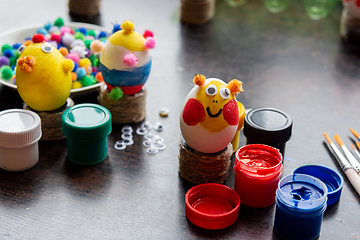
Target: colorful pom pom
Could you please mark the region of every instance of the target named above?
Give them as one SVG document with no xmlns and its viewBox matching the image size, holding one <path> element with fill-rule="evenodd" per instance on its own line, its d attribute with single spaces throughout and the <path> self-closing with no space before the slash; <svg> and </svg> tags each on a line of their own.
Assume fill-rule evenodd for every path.
<svg viewBox="0 0 360 240">
<path fill-rule="evenodd" d="M 156 42 L 154 38 L 153 37 L 149 37 L 145 39 L 144 43 L 144 47 L 147 49 L 151 49 L 155 48 Z"/>
<path fill-rule="evenodd" d="M 24 46 L 27 46 L 33 43 L 32 42 L 31 40 L 25 40 L 23 43 Z"/>
<path fill-rule="evenodd" d="M 103 31 L 101 31 L 98 36 L 99 40 L 101 38 L 106 38 L 107 37 L 107 33 Z"/>
<path fill-rule="evenodd" d="M 58 18 L 54 21 L 54 25 L 58 27 L 62 27 L 64 24 L 64 23 L 63 19 L 59 17 L 60 18 Z"/>
<path fill-rule="evenodd" d="M 122 25 L 121 26 L 121 27 L 124 31 L 125 35 L 126 34 L 133 32 L 134 28 L 134 23 L 133 25 L 132 21 L 124 21 Z"/>
<path fill-rule="evenodd" d="M 55 42 L 60 43 L 61 42 L 61 38 L 59 34 L 53 33 L 52 32 L 50 39 L 52 41 L 57 41 Z"/>
<path fill-rule="evenodd" d="M 8 58 L 15 56 L 14 55 L 13 51 L 9 49 L 5 49 L 3 52 L 4 56 L 6 56 Z"/>
<path fill-rule="evenodd" d="M 72 85 L 72 89 L 77 89 L 82 87 L 82 85 L 80 81 L 74 81 Z"/>
<path fill-rule="evenodd" d="M 120 100 L 123 96 L 124 94 L 121 88 L 117 87 L 116 87 L 112 88 L 112 89 L 109 94 L 107 94 L 108 97 L 114 100 Z"/>
<path fill-rule="evenodd" d="M 0 59 L 0 67 L 4 66 L 5 64 L 5 66 L 9 65 L 10 62 L 8 58 L 4 56 L 1 56 Z"/>
<path fill-rule="evenodd" d="M 227 86 L 228 86 L 229 89 L 234 95 L 242 92 L 243 90 L 242 86 L 242 82 L 236 79 L 234 79 L 230 81 Z"/>
<path fill-rule="evenodd" d="M 4 52 L 4 50 L 8 49 L 12 49 L 12 48 L 9 44 L 5 44 L 1 47 L 1 51 Z"/>
<path fill-rule="evenodd" d="M 200 74 L 196 74 L 193 79 L 193 81 L 197 86 L 202 87 L 204 85 L 206 78 L 205 76 Z"/>
<path fill-rule="evenodd" d="M 67 58 L 72 60 L 76 63 L 79 63 L 80 58 L 78 54 L 74 52 L 70 52 L 67 56 Z"/>
<path fill-rule="evenodd" d="M 76 72 L 78 80 L 79 79 L 81 79 L 85 76 L 86 76 L 87 73 L 85 68 L 81 67 L 79 67 Z"/>
<path fill-rule="evenodd" d="M 2 66 L 0 69 L 1 77 L 6 80 L 11 79 L 13 74 L 13 72 L 11 68 L 12 67 L 6 66 Z"/>
<path fill-rule="evenodd" d="M 67 56 L 69 53 L 68 49 L 65 47 L 60 47 L 59 50 L 61 54 L 65 57 L 67 57 Z"/>
<path fill-rule="evenodd" d="M 71 28 L 67 26 L 62 26 L 60 29 L 60 35 L 62 36 L 66 34 L 66 33 L 69 34 L 74 34 L 74 30 Z"/>
<path fill-rule="evenodd" d="M 92 41 L 90 46 L 91 50 L 95 53 L 97 53 L 101 52 L 104 47 L 104 43 L 102 43 L 102 42 L 98 40 L 93 40 L 95 41 Z"/>
<path fill-rule="evenodd" d="M 86 58 L 83 58 L 79 60 L 79 66 L 84 68 L 87 69 L 90 65 L 91 67 L 91 63 L 90 59 Z"/>
<path fill-rule="evenodd" d="M 69 59 L 66 59 L 64 60 L 62 66 L 63 64 L 63 70 L 66 72 L 70 72 L 72 71 L 74 67 L 74 63 L 73 61 Z"/>
<path fill-rule="evenodd" d="M 71 77 L 72 81 L 76 81 L 77 79 L 77 74 L 75 72 L 71 72 Z"/>
<path fill-rule="evenodd" d="M 36 33 L 39 34 L 45 35 L 49 32 L 46 30 L 47 29 L 41 28 L 37 30 Z"/>
<path fill-rule="evenodd" d="M 112 34 L 120 30 L 122 30 L 121 26 L 118 24 L 114 24 L 112 31 Z"/>
<path fill-rule="evenodd" d="M 95 78 L 97 81 L 98 82 L 103 82 L 104 80 L 101 72 L 97 72 L 95 76 Z"/>
<path fill-rule="evenodd" d="M 138 60 L 136 56 L 134 54 L 130 53 L 128 55 L 127 53 L 124 57 L 124 60 L 123 60 L 126 65 L 130 67 L 131 67 L 135 66 L 138 62 Z"/>
<path fill-rule="evenodd" d="M 75 39 L 74 40 L 74 36 L 68 33 L 65 33 L 62 37 L 62 42 L 65 46 L 69 47 Z"/>
<path fill-rule="evenodd" d="M 149 30 L 145 30 L 143 34 L 143 36 L 145 39 L 149 37 L 154 37 L 153 34 L 153 32 Z"/>
<path fill-rule="evenodd" d="M 34 43 L 41 43 L 45 41 L 45 36 L 41 34 L 35 34 L 34 36 L 33 34 L 32 41 Z"/>
</svg>

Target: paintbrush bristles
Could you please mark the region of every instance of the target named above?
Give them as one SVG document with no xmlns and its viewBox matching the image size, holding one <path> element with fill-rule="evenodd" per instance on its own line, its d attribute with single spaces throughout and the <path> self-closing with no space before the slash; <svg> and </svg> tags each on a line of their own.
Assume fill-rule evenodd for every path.
<svg viewBox="0 0 360 240">
<path fill-rule="evenodd" d="M 354 129 L 350 128 L 350 130 L 357 139 L 359 139 L 360 137 L 360 136 Z"/>
<path fill-rule="evenodd" d="M 330 144 L 332 143 L 332 141 L 326 133 L 324 132 L 323 134 L 325 138 L 329 145 Z"/>
<path fill-rule="evenodd" d="M 344 143 L 340 137 L 339 135 L 335 135 L 334 138 L 335 140 L 338 144 L 340 146 L 344 145 Z"/>
</svg>

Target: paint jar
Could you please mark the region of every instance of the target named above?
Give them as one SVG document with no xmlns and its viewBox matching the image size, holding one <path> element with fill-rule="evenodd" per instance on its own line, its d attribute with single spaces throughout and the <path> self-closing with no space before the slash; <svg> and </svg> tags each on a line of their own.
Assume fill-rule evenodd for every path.
<svg viewBox="0 0 360 240">
<path fill-rule="evenodd" d="M 343 178 L 340 173 L 329 167 L 321 165 L 305 165 L 297 168 L 293 171 L 293 174 L 305 174 L 310 175 L 319 179 L 326 185 L 328 190 L 327 199 L 327 205 L 328 207 L 334 204 L 339 201 L 341 194 L 344 182 Z"/>
<path fill-rule="evenodd" d="M 62 116 L 62 130 L 67 139 L 66 141 L 67 149 L 67 156 L 72 162 L 83 165 L 92 165 L 103 161 L 107 157 L 108 151 L 107 140 L 112 128 L 110 112 L 105 108 L 99 105 L 85 103 L 87 104 L 78 104 L 66 110 Z"/>
<path fill-rule="evenodd" d="M 42 134 L 40 117 L 32 111 L 20 109 L 11 109 L 0 112 L 0 168 L 10 171 L 21 171 L 26 170 L 36 165 L 39 159 L 38 142 L 40 139 Z"/>
<path fill-rule="evenodd" d="M 280 180 L 278 188 L 276 192 L 276 205 L 274 229 L 281 237 L 288 239 L 301 240 L 308 239 L 314 239 L 319 236 L 324 212 L 327 206 L 327 193 L 328 191 L 326 185 L 319 179 L 309 175 L 303 174 L 295 174 L 284 177 Z"/>
<path fill-rule="evenodd" d="M 287 114 L 279 110 L 272 108 L 257 108 L 249 111 L 245 116 L 244 127 L 243 131 L 246 138 L 247 139 L 246 144 L 263 144 L 271 146 L 275 148 L 279 149 L 283 157 L 285 153 L 285 146 L 287 141 L 291 138 L 292 126 L 292 121 L 291 117 Z"/>
<path fill-rule="evenodd" d="M 262 144 L 250 144 L 242 147 L 235 153 L 235 164 L 234 168 L 235 174 L 235 182 L 234 189 L 240 197 L 242 204 L 249 207 L 258 208 L 266 207 L 272 205 L 275 201 L 275 194 L 282 171 L 283 167 L 281 154 L 278 149 Z"/>
</svg>

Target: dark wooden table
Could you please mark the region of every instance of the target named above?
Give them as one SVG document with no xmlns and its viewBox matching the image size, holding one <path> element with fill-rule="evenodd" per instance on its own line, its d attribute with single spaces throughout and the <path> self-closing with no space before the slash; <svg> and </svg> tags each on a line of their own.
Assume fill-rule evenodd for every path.
<svg viewBox="0 0 360 240">
<path fill-rule="evenodd" d="M 65 140 L 54 142 L 40 142 L 40 162 L 30 170 L 19 172 L 0 171 L 0 239 L 280 239 L 273 229 L 275 205 L 262 209 L 253 209 L 241 205 L 239 219 L 227 229 L 212 231 L 199 228 L 187 220 L 184 210 L 184 195 L 193 185 L 178 177 L 178 158 L 180 134 L 178 119 L 183 100 L 191 88 L 192 77 L 198 73 L 228 81 L 236 77 L 243 81 L 245 91 L 237 98 L 246 108 L 271 107 L 286 111 L 294 120 L 292 139 L 287 144 L 285 165 L 283 175 L 289 175 L 296 167 L 307 164 L 323 164 L 341 172 L 345 179 L 340 201 L 326 210 L 319 239 L 360 239 L 360 198 L 345 177 L 325 143 L 322 132 L 326 132 L 332 137 L 338 133 L 349 148 L 352 136 L 349 127 L 360 132 L 360 45 L 343 41 L 338 34 L 342 8 L 341 1 L 327 18 L 317 21 L 310 20 L 299 1 L 293 1 L 286 11 L 276 14 L 270 13 L 260 0 L 251 0 L 241 7 L 232 8 L 223 0 L 217 0 L 214 19 L 206 25 L 194 27 L 179 23 L 179 1 L 145 0 L 121 1 L 102 0 L 101 5 L 101 15 L 91 20 L 69 15 L 66 0 L 50 1 L 43 0 L 31 1 L 12 0 L 0 3 L 0 32 L 37 23 L 45 23 L 61 17 L 66 21 L 83 21 L 95 23 L 111 29 L 114 24 L 131 19 L 139 32 L 148 29 L 154 30 L 158 45 L 153 51 L 153 66 L 146 86 L 148 94 L 146 120 L 152 123 L 159 121 L 165 126 L 161 134 L 168 148 L 155 155 L 148 155 L 142 144 L 142 136 L 134 135 L 135 144 L 120 152 L 112 147 L 120 138 L 121 126 L 114 126 L 109 139 L 109 156 L 102 163 L 87 167 L 75 165 L 67 159 Z M 17 92 L 0 85 L 0 110 L 22 107 L 22 102 Z M 97 102 L 97 92 L 83 97 L 74 99 L 75 103 Z M 171 110 L 168 118 L 161 118 L 158 111 L 163 106 Z M 225 184 L 234 187 L 234 174 L 231 170 Z M 245 145 L 245 137 L 241 133 L 240 144 Z M 140 123 L 131 126 L 139 127 Z"/>
</svg>

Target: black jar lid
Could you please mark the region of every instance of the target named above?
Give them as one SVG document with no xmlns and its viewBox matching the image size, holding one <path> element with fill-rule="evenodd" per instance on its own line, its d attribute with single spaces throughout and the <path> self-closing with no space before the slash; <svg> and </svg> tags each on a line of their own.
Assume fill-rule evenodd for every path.
<svg viewBox="0 0 360 240">
<path fill-rule="evenodd" d="M 279 110 L 272 108 L 256 108 L 251 110 L 246 114 L 244 124 L 244 129 L 243 129 L 245 137 L 253 141 L 266 144 L 275 144 L 284 143 L 289 140 L 291 136 L 292 126 L 292 121 L 291 117 L 287 114 Z"/>
</svg>

